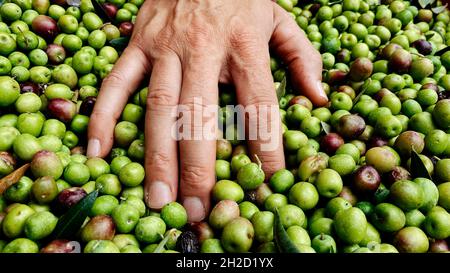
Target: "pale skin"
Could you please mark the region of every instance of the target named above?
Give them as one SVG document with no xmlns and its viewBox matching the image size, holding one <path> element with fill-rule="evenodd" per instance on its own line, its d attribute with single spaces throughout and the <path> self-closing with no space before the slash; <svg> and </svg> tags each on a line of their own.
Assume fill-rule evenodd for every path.
<svg viewBox="0 0 450 273">
<path fill-rule="evenodd" d="M 210 208 L 210 194 L 215 182 L 214 166 L 216 151 L 216 140 L 182 140 L 178 142 L 172 138 L 169 124 L 173 124 L 176 118 L 168 110 L 180 104 L 188 106 L 193 112 L 194 98 L 202 98 L 203 106 L 218 104 L 218 83 L 234 84 L 238 103 L 244 106 L 253 105 L 274 105 L 278 103 L 271 74 L 269 49 L 276 53 L 289 68 L 294 87 L 307 97 L 317 106 L 325 105 L 328 100 L 321 84 L 322 64 L 321 57 L 287 12 L 269 0 L 147 0 L 140 9 L 130 43 L 107 78 L 103 82 L 89 125 L 88 136 L 89 140 L 87 153 L 88 157 L 106 157 L 112 148 L 114 128 L 130 96 L 145 78 L 151 75 L 145 122 L 145 201 L 150 208 L 159 209 L 168 203 L 177 200 L 185 206 L 189 221 L 194 222 L 204 220 Z M 277 170 L 285 167 L 283 148 L 281 141 L 281 130 L 277 130 L 280 134 L 278 148 L 269 152 L 261 151 L 262 141 L 254 140 L 248 142 L 250 154 L 258 155 L 267 177 Z M 276 117 L 269 118 L 275 129 L 281 125 L 278 112 Z"/>
</svg>

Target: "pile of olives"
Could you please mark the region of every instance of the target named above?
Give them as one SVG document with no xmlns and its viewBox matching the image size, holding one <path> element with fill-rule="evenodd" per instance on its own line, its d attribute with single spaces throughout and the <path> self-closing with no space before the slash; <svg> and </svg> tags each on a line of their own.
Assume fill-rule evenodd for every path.
<svg viewBox="0 0 450 273">
<path fill-rule="evenodd" d="M 144 201 L 144 116 L 148 91 L 144 84 L 129 100 L 114 131 L 114 147 L 107 158 L 86 158 L 86 129 L 102 81 L 110 72 L 122 52 L 113 42 L 130 36 L 137 13 L 144 0 L 91 0 L 72 1 L 12 0 L 0 3 L 0 178 L 2 182 L 17 173 L 20 167 L 29 163 L 29 169 L 0 195 L 0 252 L 65 252 L 106 253 L 176 252 L 213 253 L 280 252 L 280 244 L 292 243 L 299 253 L 346 253 L 449 252 L 450 239 L 450 72 L 450 14 L 438 0 L 425 7 L 415 1 L 391 0 L 315 0 L 311 1 L 277 0 L 278 4 L 286 10 L 323 57 L 323 88 L 331 101 L 325 107 L 314 107 L 310 100 L 290 85 L 288 68 L 274 55 L 271 60 L 275 91 L 283 95 L 279 98 L 286 166 L 268 178 L 262 170 L 260 162 L 253 162 L 244 142 L 238 138 L 217 140 L 215 172 L 217 180 L 212 192 L 213 208 L 203 222 L 188 223 L 186 211 L 178 202 L 171 202 L 158 211 L 147 208 Z M 62 217 L 94 191 L 99 191 L 85 221 L 73 237 L 53 239 L 54 231 Z M 236 105 L 234 90 L 225 88 L 220 91 L 221 122 L 226 123 L 229 117 L 227 105 Z M 283 241 L 275 240 L 277 220 L 288 237 Z"/>
</svg>

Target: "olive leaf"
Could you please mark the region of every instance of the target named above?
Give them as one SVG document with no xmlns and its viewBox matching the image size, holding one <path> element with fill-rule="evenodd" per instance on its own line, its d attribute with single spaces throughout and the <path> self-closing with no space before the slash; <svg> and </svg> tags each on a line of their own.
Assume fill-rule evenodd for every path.
<svg viewBox="0 0 450 273">
<path fill-rule="evenodd" d="M 128 45 L 129 41 L 129 37 L 121 37 L 119 38 L 113 39 L 110 41 L 110 45 L 120 51 L 124 49 Z"/>
<path fill-rule="evenodd" d="M 278 100 L 279 100 L 284 96 L 286 92 L 286 88 L 287 82 L 286 77 L 284 77 L 281 82 L 281 83 L 276 90 L 276 92 Z"/>
<path fill-rule="evenodd" d="M 171 229 L 167 234 L 161 241 L 158 245 L 153 252 L 154 253 L 162 253 L 162 250 L 163 252 L 165 246 L 172 235 L 172 233 L 176 231 L 176 229 Z"/>
<path fill-rule="evenodd" d="M 0 195 L 4 193 L 5 190 L 16 183 L 23 177 L 25 173 L 28 169 L 30 165 L 31 164 L 27 163 L 14 171 L 5 177 L 1 179 L 0 180 Z"/>
<path fill-rule="evenodd" d="M 336 0 L 338 1 L 333 1 L 329 2 L 329 4 L 327 5 L 331 6 L 335 4 L 338 4 L 343 2 L 343 0 Z"/>
<path fill-rule="evenodd" d="M 61 216 L 53 233 L 53 237 L 56 239 L 61 238 L 68 239 L 74 236 L 79 230 L 83 224 L 91 209 L 98 195 L 98 190 L 95 190 L 87 195 L 76 204 L 72 207 L 62 216 Z"/>
<path fill-rule="evenodd" d="M 93 0 L 91 1 L 94 7 L 95 11 L 96 14 L 104 20 L 111 22 L 115 19 L 113 18 L 111 18 L 106 11 L 102 5 L 102 4 L 99 3 L 98 0 Z"/>
<path fill-rule="evenodd" d="M 365 94 L 365 93 L 372 81 L 370 77 L 365 84 L 364 82 L 363 88 L 359 93 L 354 99 L 353 101 L 353 105 L 357 103 L 361 97 L 361 96 Z"/>
<path fill-rule="evenodd" d="M 329 134 L 331 131 L 331 126 L 325 122 L 321 121 L 321 126 L 323 130 L 326 134 Z"/>
<path fill-rule="evenodd" d="M 275 244 L 277 247 L 280 253 L 300 253 L 299 249 L 297 248 L 288 235 L 286 231 L 281 222 L 281 218 L 277 209 L 276 209 L 275 213 L 274 226 L 273 233 L 274 231 L 274 238 Z"/>
<path fill-rule="evenodd" d="M 444 54 L 445 53 L 450 50 L 450 47 L 448 46 L 446 46 L 446 47 L 438 51 L 433 55 L 438 56 L 440 56 Z"/>
<path fill-rule="evenodd" d="M 415 178 L 420 177 L 427 178 L 431 180 L 431 177 L 429 173 L 419 155 L 414 149 L 411 152 L 411 165 L 410 169 L 412 177 Z"/>
<path fill-rule="evenodd" d="M 439 6 L 431 8 L 431 10 L 434 12 L 432 13 L 438 14 L 444 11 L 445 11 L 446 7 L 447 9 L 448 4 L 443 5 L 445 6 Z"/>
<path fill-rule="evenodd" d="M 428 40 L 435 36 L 436 33 L 429 33 L 425 35 L 426 39 Z"/>
</svg>

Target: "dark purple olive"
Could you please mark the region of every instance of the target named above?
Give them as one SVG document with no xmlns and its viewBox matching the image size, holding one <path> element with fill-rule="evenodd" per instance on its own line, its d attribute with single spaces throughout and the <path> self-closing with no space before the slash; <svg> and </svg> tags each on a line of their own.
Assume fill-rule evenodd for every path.
<svg viewBox="0 0 450 273">
<path fill-rule="evenodd" d="M 58 194 L 57 199 L 58 205 L 62 207 L 65 211 L 66 210 L 70 208 L 76 204 L 87 195 L 86 191 L 83 188 L 79 187 L 72 187 L 63 190 Z"/>
<path fill-rule="evenodd" d="M 333 69 L 327 72 L 327 83 L 331 85 L 337 85 L 345 81 L 346 77 L 347 77 L 347 73 L 343 71 L 337 69 Z"/>
<path fill-rule="evenodd" d="M 378 92 L 374 94 L 373 98 L 378 102 L 380 102 L 384 96 L 389 95 L 393 95 L 394 93 L 390 91 L 390 90 L 386 88 L 383 88 L 378 91 Z"/>
<path fill-rule="evenodd" d="M 119 26 L 119 30 L 121 34 L 121 36 L 131 36 L 134 27 L 133 23 L 129 22 L 122 22 Z"/>
<path fill-rule="evenodd" d="M 397 73 L 406 73 L 409 69 L 411 65 L 412 61 L 412 57 L 410 53 L 407 51 L 401 48 L 402 49 L 397 49 L 391 56 L 389 60 L 389 65 L 392 70 L 393 71 Z"/>
<path fill-rule="evenodd" d="M 90 116 L 93 110 L 94 106 L 96 102 L 96 97 L 92 96 L 89 96 L 82 102 L 79 110 L 79 113 L 83 115 Z"/>
<path fill-rule="evenodd" d="M 214 236 L 214 232 L 207 222 L 192 222 L 194 223 L 190 223 L 188 229 L 194 233 L 197 237 L 199 242 L 201 243 L 207 239 L 213 238 Z"/>
<path fill-rule="evenodd" d="M 58 119 L 63 122 L 70 122 L 76 114 L 76 104 L 69 100 L 60 98 L 54 98 L 56 99 L 51 99 L 48 104 L 47 108 L 52 116 Z"/>
<path fill-rule="evenodd" d="M 429 41 L 421 39 L 413 42 L 412 46 L 416 48 L 419 53 L 423 55 L 427 55 L 431 53 L 433 51 L 433 47 Z"/>
<path fill-rule="evenodd" d="M 334 154 L 338 148 L 344 144 L 345 143 L 343 139 L 339 134 L 333 133 L 329 133 L 322 138 L 321 142 L 321 146 L 326 153 L 330 154 Z"/>
<path fill-rule="evenodd" d="M 424 89 L 431 89 L 437 92 L 439 92 L 439 88 L 437 84 L 433 83 L 427 83 L 423 85 L 422 85 L 421 89 L 423 90 Z"/>
<path fill-rule="evenodd" d="M 55 20 L 48 16 L 43 15 L 39 15 L 33 19 L 32 24 L 32 28 L 34 32 L 42 37 L 47 40 L 52 40 L 58 35 L 59 31 L 59 29 Z"/>
<path fill-rule="evenodd" d="M 374 136 L 369 142 L 369 148 L 385 146 L 388 144 L 388 141 L 378 136 Z"/>
<path fill-rule="evenodd" d="M 364 165 L 357 169 L 353 176 L 353 187 L 357 192 L 367 194 L 371 194 L 375 192 L 378 188 L 381 183 L 381 179 L 380 175 L 377 170 L 373 167 L 369 165 Z"/>
<path fill-rule="evenodd" d="M 404 168 L 400 166 L 395 166 L 394 169 L 384 175 L 385 177 L 385 184 L 389 187 L 397 181 L 402 180 L 407 180 L 411 179 L 411 176 L 409 172 Z"/>
<path fill-rule="evenodd" d="M 361 135 L 364 131 L 366 127 L 366 126 L 365 122 L 363 118 L 357 115 L 352 114 L 350 115 L 345 115 L 339 119 L 337 130 L 338 133 L 345 138 L 350 139 L 356 138 L 357 137 Z"/>
<path fill-rule="evenodd" d="M 107 15 L 111 18 L 115 18 L 118 10 L 117 6 L 113 5 L 115 4 L 107 3 L 105 3 L 102 5 Z"/>
<path fill-rule="evenodd" d="M 309 7 L 309 11 L 310 11 L 313 17 L 314 17 L 316 13 L 317 13 L 321 6 L 319 3 L 315 3 L 313 4 Z"/>
<path fill-rule="evenodd" d="M 43 248 L 42 248 L 40 252 L 43 253 L 80 253 L 81 251 L 80 245 L 79 243 L 75 241 L 71 241 L 63 239 L 56 239 L 58 240 L 54 240 L 47 245 Z"/>
<path fill-rule="evenodd" d="M 66 57 L 66 53 L 64 47 L 63 47 L 60 45 L 55 44 L 51 44 L 47 46 L 46 53 L 50 62 L 53 64 L 58 64 L 63 63 Z"/>
<path fill-rule="evenodd" d="M 38 84 L 31 82 L 20 83 L 21 91 L 21 93 L 25 93 L 32 92 L 38 95 L 41 95 L 42 93 L 42 89 Z"/>
</svg>

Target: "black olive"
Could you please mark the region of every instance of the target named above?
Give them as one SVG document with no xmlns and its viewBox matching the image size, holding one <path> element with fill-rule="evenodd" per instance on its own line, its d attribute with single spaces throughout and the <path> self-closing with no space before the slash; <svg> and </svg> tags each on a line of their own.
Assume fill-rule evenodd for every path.
<svg viewBox="0 0 450 273">
<path fill-rule="evenodd" d="M 83 101 L 80 107 L 79 113 L 83 115 L 90 116 L 92 112 L 96 101 L 96 97 L 92 96 L 89 96 Z"/>
<path fill-rule="evenodd" d="M 181 252 L 182 253 L 199 253 L 199 241 L 196 235 L 191 231 L 186 231 L 182 233 L 181 234 L 178 239 L 176 244 L 177 250 Z"/>
</svg>

